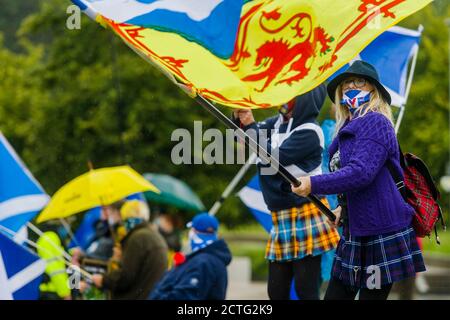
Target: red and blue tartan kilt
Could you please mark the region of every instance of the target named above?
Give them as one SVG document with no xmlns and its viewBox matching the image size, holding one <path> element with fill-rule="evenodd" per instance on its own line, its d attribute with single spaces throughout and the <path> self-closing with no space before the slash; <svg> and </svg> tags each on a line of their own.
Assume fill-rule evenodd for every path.
<svg viewBox="0 0 450 320">
<path fill-rule="evenodd" d="M 270 234 L 270 238 L 267 244 L 266 249 L 265 258 L 270 261 L 276 261 L 281 262 L 301 259 L 309 255 L 315 256 L 320 255 L 336 247 L 340 237 L 336 229 L 328 225 L 326 216 L 312 203 L 307 203 L 299 207 L 294 207 L 289 209 L 272 212 L 273 227 Z M 320 200 L 328 207 L 328 201 L 324 198 Z"/>
<path fill-rule="evenodd" d="M 373 266 L 379 267 L 380 275 L 380 285 L 390 284 L 416 275 L 416 273 L 421 272 L 426 270 L 422 254 L 417 241 L 415 232 L 411 226 L 398 231 L 375 236 L 351 236 L 345 229 L 337 248 L 332 270 L 332 277 L 340 280 L 346 285 L 358 288 L 367 288 L 368 280 L 373 282 L 372 271 Z"/>
</svg>

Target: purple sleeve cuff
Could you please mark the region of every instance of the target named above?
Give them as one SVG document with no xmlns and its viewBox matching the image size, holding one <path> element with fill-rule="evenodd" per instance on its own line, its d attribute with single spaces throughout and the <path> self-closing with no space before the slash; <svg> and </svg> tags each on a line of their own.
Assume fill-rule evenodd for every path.
<svg viewBox="0 0 450 320">
<path fill-rule="evenodd" d="M 322 174 L 323 175 L 319 175 L 311 176 L 311 194 L 316 194 L 314 195 L 321 194 L 328 194 L 330 193 L 326 193 L 321 186 L 325 185 L 326 175 Z"/>
</svg>

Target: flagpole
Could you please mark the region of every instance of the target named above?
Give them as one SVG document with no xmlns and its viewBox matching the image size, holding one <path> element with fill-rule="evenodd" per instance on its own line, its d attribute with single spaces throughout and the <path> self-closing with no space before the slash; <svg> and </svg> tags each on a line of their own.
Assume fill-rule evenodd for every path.
<svg viewBox="0 0 450 320">
<path fill-rule="evenodd" d="M 79 271 L 86 278 L 90 280 L 92 279 L 92 274 L 91 274 L 78 266 L 71 263 L 71 261 L 67 261 L 64 256 L 63 258 L 63 262 L 64 260 L 65 265 L 71 268 L 76 271 Z M 47 249 L 28 239 L 24 239 L 25 242 L 29 245 L 37 249 L 50 253 Z M 11 236 L 13 237 L 18 233 L 1 225 L 0 226 L 0 230 L 2 230 Z M 50 240 L 49 243 L 53 243 Z M 58 248 L 57 249 L 60 251 Z"/>
<path fill-rule="evenodd" d="M 288 182 L 296 187 L 300 186 L 300 182 L 283 166 L 279 162 L 279 161 L 270 154 L 260 145 L 230 119 L 226 116 L 215 106 L 201 95 L 197 94 L 194 99 L 204 108 L 225 125 L 231 129 L 235 130 L 235 134 L 244 141 L 246 145 L 266 163 L 270 164 L 271 167 L 275 169 L 280 176 Z M 311 194 L 306 197 L 316 205 L 321 212 L 327 216 L 330 220 L 335 221 L 336 217 L 332 211 L 323 203 L 320 200 L 317 196 Z"/>
<path fill-rule="evenodd" d="M 77 240 L 72 231 L 70 226 L 65 219 L 61 218 L 59 220 L 62 225 L 67 232 L 72 241 L 74 241 L 75 244 L 80 247 L 80 246 Z"/>
<path fill-rule="evenodd" d="M 72 268 L 73 270 L 78 271 L 88 279 L 90 280 L 92 279 L 92 275 L 78 266 L 75 265 L 71 263 L 72 258 L 68 253 L 57 246 L 54 242 L 49 239 L 48 238 L 48 243 L 56 250 L 61 254 L 63 255 L 63 259 L 66 265 Z M 29 222 L 28 221 L 27 225 L 31 230 L 41 237 L 45 234 L 35 226 Z M 36 248 L 44 249 L 37 244 L 27 239 L 26 238 L 27 243 L 31 244 L 31 245 L 35 244 Z M 11 232 L 13 232 L 12 229 Z"/>
<path fill-rule="evenodd" d="M 223 203 L 228 197 L 237 185 L 241 180 L 248 170 L 254 163 L 257 157 L 256 153 L 252 153 L 248 160 L 247 161 L 241 168 L 236 175 L 223 192 L 221 196 L 214 204 L 209 211 L 210 216 L 211 215 L 215 215 L 218 211 L 222 205 Z"/>
<path fill-rule="evenodd" d="M 405 100 L 400 109 L 399 115 L 396 122 L 395 128 L 395 132 L 398 133 L 404 114 L 407 102 L 410 92 L 416 66 L 419 49 L 419 44 L 417 44 L 412 63 L 411 68 L 409 75 L 406 89 L 405 94 Z M 422 33 L 424 29 L 423 25 L 419 25 L 418 32 Z"/>
<path fill-rule="evenodd" d="M 60 249 L 53 241 L 49 240 L 49 244 L 56 250 L 64 256 L 64 258 L 68 260 L 69 261 L 71 261 L 72 257 L 65 251 Z M 44 236 L 44 233 L 30 222 L 28 222 L 27 225 L 30 229 L 40 237 Z"/>
</svg>

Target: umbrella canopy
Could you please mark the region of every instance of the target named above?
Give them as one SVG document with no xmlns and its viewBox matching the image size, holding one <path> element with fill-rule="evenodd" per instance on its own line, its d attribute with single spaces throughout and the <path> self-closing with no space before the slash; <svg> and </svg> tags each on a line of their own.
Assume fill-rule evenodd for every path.
<svg viewBox="0 0 450 320">
<path fill-rule="evenodd" d="M 172 206 L 180 209 L 197 212 L 205 210 L 204 204 L 188 185 L 182 181 L 171 176 L 163 174 L 147 173 L 143 176 L 160 190 L 160 194 L 150 191 L 145 193 L 146 200 L 150 202 Z"/>
<path fill-rule="evenodd" d="M 99 206 L 108 205 L 120 200 L 132 194 L 140 192 L 151 191 L 157 194 L 159 190 L 129 166 L 110 167 L 109 168 L 93 169 L 67 183 L 56 192 L 46 207 L 39 216 L 37 220 L 38 223 L 53 219 L 64 218 L 87 210 Z"/>
</svg>

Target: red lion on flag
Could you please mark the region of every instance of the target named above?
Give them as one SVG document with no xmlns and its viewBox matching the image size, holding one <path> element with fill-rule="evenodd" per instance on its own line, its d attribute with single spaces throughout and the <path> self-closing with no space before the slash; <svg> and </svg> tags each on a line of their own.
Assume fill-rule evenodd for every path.
<svg viewBox="0 0 450 320">
<path fill-rule="evenodd" d="M 254 65 L 258 68 L 266 67 L 264 71 L 248 75 L 241 79 L 244 81 L 258 81 L 266 79 L 263 87 L 259 91 L 263 91 L 282 73 L 284 68 L 289 64 L 289 68 L 277 82 L 277 84 L 286 83 L 290 85 L 294 82 L 299 81 L 309 74 L 310 68 L 310 59 L 315 57 L 319 53 L 320 55 L 327 54 L 330 50 L 329 43 L 335 40 L 326 34 L 325 30 L 319 26 L 314 27 L 311 15 L 307 13 L 297 13 L 291 17 L 279 27 L 272 29 L 267 26 L 264 22 L 270 20 L 279 21 L 281 16 L 278 10 L 274 10 L 270 12 L 263 12 L 260 18 L 259 23 L 262 30 L 269 34 L 277 34 L 288 28 L 294 29 L 293 39 L 301 39 L 303 40 L 292 45 L 290 41 L 282 38 L 275 40 L 268 40 L 255 50 L 257 54 Z M 320 45 L 320 49 L 317 53 L 318 45 Z M 243 57 L 249 57 L 244 54 Z M 247 31 L 243 30 L 244 34 Z"/>
</svg>

